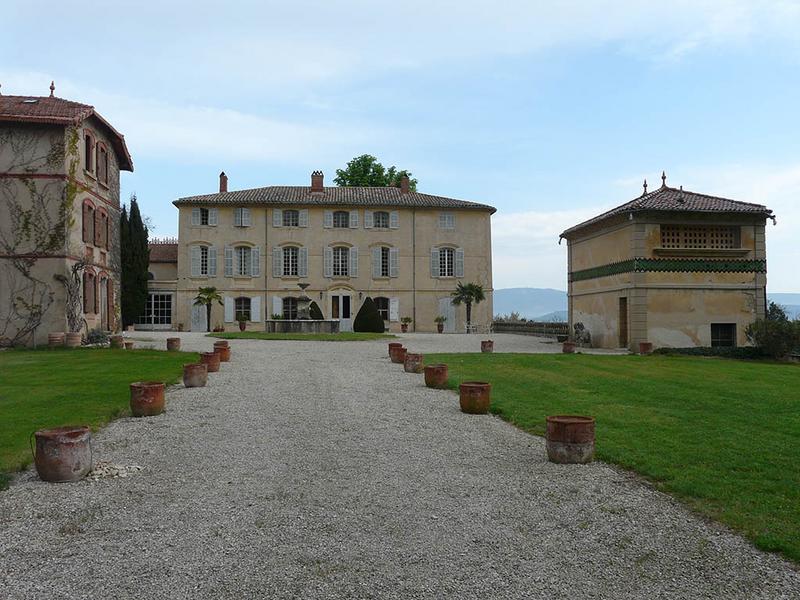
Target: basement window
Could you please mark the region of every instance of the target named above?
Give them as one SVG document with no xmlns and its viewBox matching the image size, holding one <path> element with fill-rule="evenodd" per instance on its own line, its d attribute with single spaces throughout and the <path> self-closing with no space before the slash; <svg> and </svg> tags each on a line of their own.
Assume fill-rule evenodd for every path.
<svg viewBox="0 0 800 600">
<path fill-rule="evenodd" d="M 711 331 L 711 347 L 736 347 L 736 323 L 713 323 L 710 325 Z"/>
</svg>

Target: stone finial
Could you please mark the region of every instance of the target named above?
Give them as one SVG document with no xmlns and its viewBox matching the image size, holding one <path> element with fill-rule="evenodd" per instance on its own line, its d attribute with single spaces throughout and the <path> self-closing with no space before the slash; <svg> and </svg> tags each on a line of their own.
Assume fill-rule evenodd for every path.
<svg viewBox="0 0 800 600">
<path fill-rule="evenodd" d="M 50 90 L 50 97 L 54 97 L 54 93 L 55 89 L 54 81 L 51 81 L 51 84 L 49 88 Z"/>
<path fill-rule="evenodd" d="M 662 170 L 661 181 L 662 179 L 662 188 L 665 187 L 666 187 L 666 176 L 665 171 Z"/>
<path fill-rule="evenodd" d="M 648 186 L 647 181 L 648 180 L 644 179 L 643 184 L 643 194 L 641 195 L 646 195 L 647 193 L 647 188 Z"/>
</svg>

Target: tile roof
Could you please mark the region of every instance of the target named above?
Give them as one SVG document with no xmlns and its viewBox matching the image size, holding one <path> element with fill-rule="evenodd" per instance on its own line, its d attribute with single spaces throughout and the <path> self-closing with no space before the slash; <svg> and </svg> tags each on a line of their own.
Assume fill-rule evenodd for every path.
<svg viewBox="0 0 800 600">
<path fill-rule="evenodd" d="M 662 185 L 660 188 L 614 208 L 595 217 L 565 230 L 559 237 L 566 237 L 589 226 L 622 214 L 649 211 L 681 212 L 692 213 L 725 213 L 761 215 L 769 219 L 772 215 L 772 211 L 763 205 L 743 202 L 721 197 L 707 195 Z"/>
<path fill-rule="evenodd" d="M 121 170 L 133 171 L 132 159 L 125 143 L 124 136 L 115 129 L 91 106 L 55 97 L 19 96 L 0 95 L 0 122 L 15 122 L 51 124 L 68 126 L 78 124 L 91 116 L 96 117 L 108 131 L 120 162 Z"/>
<path fill-rule="evenodd" d="M 149 263 L 177 263 L 178 257 L 178 243 L 149 243 L 148 247 L 150 251 L 149 258 Z"/>
<path fill-rule="evenodd" d="M 311 193 L 311 186 L 269 186 L 265 187 L 181 198 L 172 203 L 178 206 L 204 204 L 251 205 L 284 205 L 359 206 L 425 208 L 446 208 L 488 211 L 493 214 L 496 210 L 493 206 L 417 192 L 402 193 L 398 187 L 324 187 L 323 193 Z"/>
</svg>

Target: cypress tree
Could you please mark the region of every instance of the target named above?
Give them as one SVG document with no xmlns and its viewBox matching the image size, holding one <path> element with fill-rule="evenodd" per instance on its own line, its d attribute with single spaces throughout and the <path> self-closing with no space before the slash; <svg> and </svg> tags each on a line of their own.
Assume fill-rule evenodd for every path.
<svg viewBox="0 0 800 600">
<path fill-rule="evenodd" d="M 353 332 L 368 332 L 383 333 L 385 329 L 384 322 L 379 313 L 376 305 L 371 297 L 366 297 L 353 322 Z"/>
<path fill-rule="evenodd" d="M 121 219 L 121 264 L 122 268 L 121 283 L 121 308 L 123 324 L 127 326 L 133 324 L 138 317 L 144 314 L 148 294 L 147 287 L 149 262 L 148 233 L 147 228 L 142 220 L 136 197 L 134 194 L 131 198 L 129 214 L 124 207 Z"/>
</svg>

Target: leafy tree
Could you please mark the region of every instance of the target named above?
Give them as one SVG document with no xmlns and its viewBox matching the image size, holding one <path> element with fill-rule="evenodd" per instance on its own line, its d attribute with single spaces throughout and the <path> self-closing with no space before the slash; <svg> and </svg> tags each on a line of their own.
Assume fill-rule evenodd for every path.
<svg viewBox="0 0 800 600">
<path fill-rule="evenodd" d="M 132 195 L 130 201 L 130 207 L 129 211 L 124 206 L 120 220 L 121 296 L 121 307 L 122 321 L 125 326 L 133 324 L 144 312 L 148 295 L 147 287 L 149 263 L 148 230 L 142 219 L 136 196 Z"/>
<path fill-rule="evenodd" d="M 385 329 L 384 322 L 379 313 L 376 305 L 371 297 L 367 297 L 364 301 L 355 318 L 353 324 L 353 331 L 358 332 L 368 332 L 383 333 Z"/>
<path fill-rule="evenodd" d="M 473 304 L 478 304 L 485 299 L 485 294 L 482 286 L 474 283 L 466 283 L 458 282 L 456 290 L 451 295 L 451 303 L 457 306 L 463 303 L 466 308 L 466 324 L 468 330 L 471 324 L 471 310 Z"/>
<path fill-rule="evenodd" d="M 334 181 L 338 186 L 377 187 L 400 187 L 400 183 L 403 176 L 407 176 L 409 180 L 409 187 L 410 191 L 416 191 L 417 180 L 412 177 L 410 172 L 406 170 L 399 170 L 394 166 L 386 168 L 372 155 L 364 154 L 349 161 L 345 169 L 337 169 Z"/>
<path fill-rule="evenodd" d="M 764 351 L 769 356 L 779 359 L 785 358 L 794 351 L 800 350 L 800 320 L 790 321 L 783 307 L 770 301 L 765 319 L 759 319 L 749 325 L 745 331 L 748 341 Z"/>
<path fill-rule="evenodd" d="M 198 294 L 194 300 L 194 306 L 206 306 L 207 322 L 207 332 L 211 332 L 211 313 L 212 305 L 216 302 L 222 306 L 223 304 L 223 298 L 218 292 L 216 287 L 202 287 L 198 289 Z"/>
<path fill-rule="evenodd" d="M 309 307 L 309 313 L 310 319 L 315 320 L 323 320 L 324 316 L 320 308 L 316 302 L 312 301 Z"/>
</svg>

